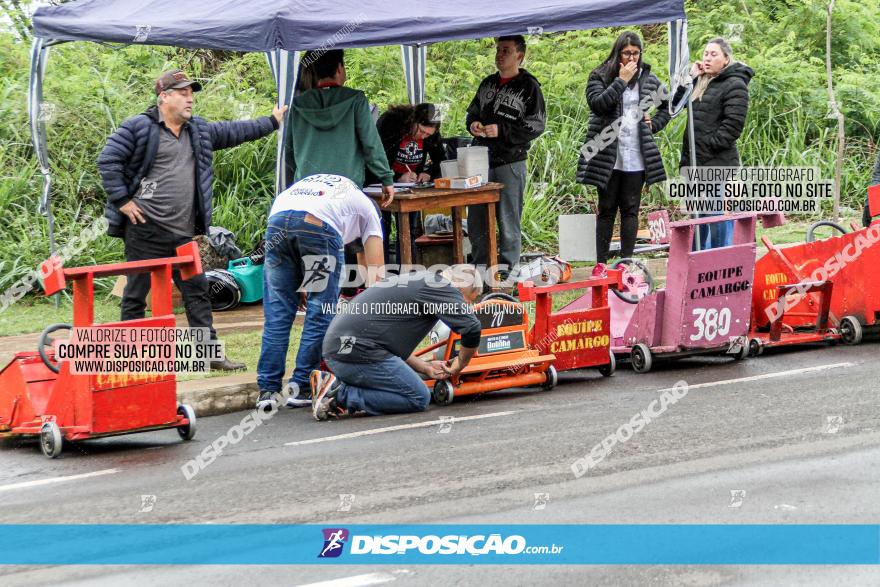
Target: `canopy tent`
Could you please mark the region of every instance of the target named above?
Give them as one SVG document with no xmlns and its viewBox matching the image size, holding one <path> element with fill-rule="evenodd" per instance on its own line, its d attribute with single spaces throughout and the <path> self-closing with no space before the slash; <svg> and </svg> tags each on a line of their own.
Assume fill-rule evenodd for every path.
<svg viewBox="0 0 880 587">
<path fill-rule="evenodd" d="M 122 0 L 80 0 L 59 5 L 39 8 L 33 18 L 35 36 L 68 41 L 80 40 L 167 45 L 240 51 L 303 50 L 332 46 L 336 48 L 357 48 L 381 45 L 415 45 L 443 41 L 491 37 L 509 34 L 530 34 L 664 22 L 685 18 L 683 0 L 556 0 L 544 3 L 527 0 L 494 0 L 475 2 L 471 0 L 399 0 L 392 2 L 369 0 L 213 0 L 146 0 L 135 3 Z"/>
<path fill-rule="evenodd" d="M 543 5 L 529 0 L 513 0 L 474 2 L 467 0 L 400 0 L 392 3 L 374 0 L 336 0 L 332 2 L 313 0 L 213 0 L 145 0 L 134 4 L 123 0 L 78 0 L 59 5 L 38 7 L 33 16 L 34 39 L 29 96 L 32 138 L 44 180 L 41 211 L 49 218 L 51 248 L 54 253 L 50 199 L 51 180 L 41 110 L 43 77 L 50 45 L 67 41 L 86 41 L 162 45 L 223 50 L 266 52 L 275 79 L 279 104 L 289 104 L 295 88 L 300 51 L 310 49 L 349 48 L 401 44 L 402 58 L 410 102 L 424 101 L 426 43 L 519 34 L 534 34 L 677 21 L 678 27 L 670 26 L 670 35 L 684 33 L 684 0 L 554 0 Z M 277 190 L 285 187 L 282 127 L 278 135 Z M 686 37 L 670 39 L 670 48 L 686 46 Z M 677 78 L 679 63 L 670 60 L 671 79 Z"/>
</svg>

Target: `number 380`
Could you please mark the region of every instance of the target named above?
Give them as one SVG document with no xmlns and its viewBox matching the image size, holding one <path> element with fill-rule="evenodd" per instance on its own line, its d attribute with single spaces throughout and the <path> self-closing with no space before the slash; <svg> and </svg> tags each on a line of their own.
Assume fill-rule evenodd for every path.
<svg viewBox="0 0 880 587">
<path fill-rule="evenodd" d="M 690 336 L 690 341 L 696 341 L 704 339 L 708 341 L 713 341 L 719 336 L 724 336 L 728 334 L 730 329 L 731 316 L 731 312 L 729 308 L 724 308 L 719 311 L 713 308 L 707 309 L 698 308 L 693 310 L 693 315 L 695 316 L 694 327 L 698 329 L 697 333 Z"/>
</svg>

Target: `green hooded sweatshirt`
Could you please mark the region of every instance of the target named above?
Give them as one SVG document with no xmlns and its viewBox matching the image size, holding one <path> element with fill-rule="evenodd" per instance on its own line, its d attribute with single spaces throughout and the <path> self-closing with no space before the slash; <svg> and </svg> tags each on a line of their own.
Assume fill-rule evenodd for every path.
<svg viewBox="0 0 880 587">
<path fill-rule="evenodd" d="M 288 177 L 293 177 L 294 182 L 311 175 L 321 173 L 341 175 L 351 180 L 360 187 L 364 186 L 365 166 L 379 178 L 383 185 L 393 185 L 393 175 L 377 130 L 371 116 L 368 102 L 363 92 L 341 86 L 310 89 L 293 99 L 286 138 Z"/>
</svg>

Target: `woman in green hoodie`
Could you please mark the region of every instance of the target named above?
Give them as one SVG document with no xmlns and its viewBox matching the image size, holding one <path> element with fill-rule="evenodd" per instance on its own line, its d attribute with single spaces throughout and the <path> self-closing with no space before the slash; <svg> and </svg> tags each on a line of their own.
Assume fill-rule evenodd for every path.
<svg viewBox="0 0 880 587">
<path fill-rule="evenodd" d="M 303 59 L 304 66 L 311 69 L 317 86 L 304 92 L 292 100 L 286 137 L 288 177 L 294 182 L 308 176 L 321 173 L 339 175 L 350 179 L 359 187 L 363 187 L 365 168 L 375 175 L 384 187 L 385 198 L 382 203 L 385 207 L 393 198 L 393 176 L 378 133 L 371 116 L 368 100 L 362 91 L 344 87 L 346 76 L 343 50 L 332 50 L 324 52 L 308 52 Z"/>
</svg>

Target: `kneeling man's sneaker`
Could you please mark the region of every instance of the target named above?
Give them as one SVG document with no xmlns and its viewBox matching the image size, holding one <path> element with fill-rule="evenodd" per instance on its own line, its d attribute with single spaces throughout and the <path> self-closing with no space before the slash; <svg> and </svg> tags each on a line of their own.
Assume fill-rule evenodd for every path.
<svg viewBox="0 0 880 587">
<path fill-rule="evenodd" d="M 316 420 L 321 421 L 331 418 L 336 418 L 347 414 L 345 408 L 339 405 L 336 398 L 340 385 L 337 379 L 333 374 L 317 370 L 311 372 L 310 381 L 312 392 L 312 409 L 313 415 Z"/>
<path fill-rule="evenodd" d="M 301 389 L 297 384 L 288 384 L 287 386 L 288 396 L 286 402 L 286 406 L 289 408 L 298 408 L 310 406 L 312 405 L 312 397 L 309 391 Z"/>
<path fill-rule="evenodd" d="M 262 391 L 260 394 L 256 404 L 257 409 L 264 412 L 269 412 L 278 407 L 278 401 L 277 394 L 269 391 Z"/>
</svg>

